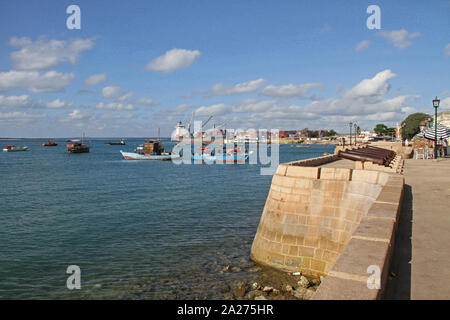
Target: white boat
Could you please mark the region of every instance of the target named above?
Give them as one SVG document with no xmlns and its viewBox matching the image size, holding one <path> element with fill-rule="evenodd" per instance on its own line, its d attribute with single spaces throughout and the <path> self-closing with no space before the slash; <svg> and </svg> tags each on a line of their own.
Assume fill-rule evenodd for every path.
<svg viewBox="0 0 450 320">
<path fill-rule="evenodd" d="M 28 150 L 28 146 L 18 147 L 14 145 L 9 145 L 4 148 L 3 149 L 4 152 L 13 152 L 24 151 Z"/>
</svg>

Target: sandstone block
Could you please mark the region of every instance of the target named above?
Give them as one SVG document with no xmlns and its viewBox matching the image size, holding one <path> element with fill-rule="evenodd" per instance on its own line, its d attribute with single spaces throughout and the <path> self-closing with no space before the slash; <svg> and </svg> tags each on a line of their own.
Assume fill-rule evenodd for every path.
<svg viewBox="0 0 450 320">
<path fill-rule="evenodd" d="M 300 177 L 314 179 L 318 179 L 319 177 L 320 172 L 320 168 L 316 167 L 309 167 L 293 166 L 289 166 L 287 169 L 286 176 L 293 177 Z"/>
<path fill-rule="evenodd" d="M 324 167 L 326 168 L 321 168 L 320 177 L 320 179 L 327 180 L 340 180 L 349 181 L 351 177 L 351 173 L 352 171 L 351 169 L 341 168 L 330 168 Z"/>
<path fill-rule="evenodd" d="M 367 182 L 372 184 L 376 184 L 378 180 L 378 178 L 379 172 L 375 171 L 365 170 L 353 170 L 352 177 L 352 181 L 360 181 Z"/>
</svg>

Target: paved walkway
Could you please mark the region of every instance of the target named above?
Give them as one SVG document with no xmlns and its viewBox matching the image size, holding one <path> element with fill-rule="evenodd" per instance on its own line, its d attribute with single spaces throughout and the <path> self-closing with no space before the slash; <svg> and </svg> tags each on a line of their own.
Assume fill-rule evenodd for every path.
<svg viewBox="0 0 450 320">
<path fill-rule="evenodd" d="M 407 159 L 405 163 L 404 173 L 405 179 L 405 193 L 402 212 L 400 219 L 392 268 L 392 276 L 389 281 L 386 295 L 386 299 L 450 299 L 450 157 L 436 161 Z"/>
</svg>

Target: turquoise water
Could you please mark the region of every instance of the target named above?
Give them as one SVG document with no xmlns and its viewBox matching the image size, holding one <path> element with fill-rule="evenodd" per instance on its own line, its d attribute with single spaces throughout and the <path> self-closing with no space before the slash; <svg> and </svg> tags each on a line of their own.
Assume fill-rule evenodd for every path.
<svg viewBox="0 0 450 320">
<path fill-rule="evenodd" d="M 104 139 L 91 141 L 91 152 L 86 154 L 67 154 L 62 138 L 56 147 L 41 147 L 41 140 L 0 141 L 1 148 L 8 144 L 27 145 L 30 151 L 10 153 L 0 152 L 0 299 L 222 299 L 224 295 L 223 285 L 257 276 L 265 271 L 249 260 L 250 248 L 264 205 L 272 177 L 260 175 L 260 165 L 176 165 L 168 161 L 123 161 L 118 150 L 132 150 L 134 145 L 144 140 L 128 140 L 126 146 L 107 146 Z M 294 148 L 283 144 L 280 148 L 280 162 L 309 158 L 333 151 L 333 146 L 316 145 L 309 148 Z M 66 285 L 68 265 L 78 265 L 81 269 L 81 290 L 68 290 Z M 166 149 L 174 145 L 166 142 Z"/>
</svg>

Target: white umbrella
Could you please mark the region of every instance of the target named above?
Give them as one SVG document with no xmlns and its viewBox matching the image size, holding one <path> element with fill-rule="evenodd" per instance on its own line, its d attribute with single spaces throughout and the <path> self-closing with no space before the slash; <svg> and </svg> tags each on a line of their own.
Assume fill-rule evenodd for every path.
<svg viewBox="0 0 450 320">
<path fill-rule="evenodd" d="M 447 127 L 440 124 L 437 124 L 436 130 L 437 138 L 438 140 L 442 139 L 446 139 L 450 137 L 450 128 Z M 431 140 L 435 140 L 435 128 L 434 126 L 426 129 L 422 132 L 416 135 L 417 137 L 421 138 L 425 138 Z"/>
</svg>

